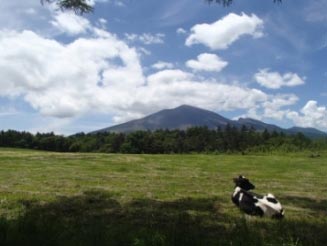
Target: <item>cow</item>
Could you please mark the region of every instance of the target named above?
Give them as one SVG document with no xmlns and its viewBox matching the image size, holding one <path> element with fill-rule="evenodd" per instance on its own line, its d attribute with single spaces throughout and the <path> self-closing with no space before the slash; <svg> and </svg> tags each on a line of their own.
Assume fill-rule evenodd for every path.
<svg viewBox="0 0 327 246">
<path fill-rule="evenodd" d="M 259 195 L 249 191 L 255 189 L 255 186 L 244 176 L 240 175 L 239 177 L 233 179 L 235 186 L 234 192 L 232 195 L 232 201 L 235 205 L 239 207 L 241 211 L 245 212 L 246 214 L 263 217 L 268 217 L 272 218 L 281 219 L 284 217 L 284 211 L 279 201 L 273 195 L 269 193 L 266 195 Z"/>
</svg>

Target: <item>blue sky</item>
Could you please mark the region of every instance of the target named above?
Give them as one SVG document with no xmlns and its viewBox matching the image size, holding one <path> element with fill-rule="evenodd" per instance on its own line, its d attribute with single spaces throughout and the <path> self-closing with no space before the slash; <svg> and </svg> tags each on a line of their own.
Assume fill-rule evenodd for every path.
<svg viewBox="0 0 327 246">
<path fill-rule="evenodd" d="M 72 13 L 58 11 L 55 5 L 41 6 L 39 0 L 1 0 L 0 5 L 0 102 L 0 130 L 12 129 L 39 132 L 53 131 L 59 134 L 70 134 L 82 131 L 87 132 L 144 116 L 162 109 L 187 104 L 211 110 L 229 118 L 249 117 L 286 127 L 294 126 L 313 127 L 327 131 L 327 26 L 326 1 L 285 0 L 282 4 L 259 0 L 247 1 L 236 1 L 229 8 L 214 4 L 210 5 L 201 0 L 169 0 L 163 1 L 137 0 L 92 0 L 95 10 L 93 14 L 78 16 Z"/>
</svg>

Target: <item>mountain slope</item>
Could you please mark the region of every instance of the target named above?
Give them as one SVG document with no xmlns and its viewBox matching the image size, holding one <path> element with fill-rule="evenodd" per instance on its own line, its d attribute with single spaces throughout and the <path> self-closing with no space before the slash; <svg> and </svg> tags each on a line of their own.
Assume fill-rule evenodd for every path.
<svg viewBox="0 0 327 246">
<path fill-rule="evenodd" d="M 306 136 L 310 138 L 319 138 L 323 136 L 325 136 L 326 138 L 327 134 L 326 133 L 317 129 L 313 128 L 294 127 L 293 127 L 292 128 L 286 129 L 287 133 L 291 134 L 295 134 L 299 132 L 303 133 Z"/>
<path fill-rule="evenodd" d="M 257 130 L 258 131 L 263 131 L 266 129 L 270 132 L 275 131 L 279 132 L 283 130 L 283 129 L 275 125 L 265 123 L 258 120 L 253 119 L 249 118 L 241 118 L 237 121 L 240 125 L 244 125 L 249 128 L 253 128 Z"/>
<path fill-rule="evenodd" d="M 92 132 L 93 133 L 104 132 L 127 133 L 139 130 L 148 131 L 152 131 L 160 129 L 167 129 L 171 130 L 176 129 L 184 130 L 191 127 L 201 126 L 205 126 L 211 129 L 215 129 L 218 127 L 224 128 L 228 124 L 240 128 L 243 124 L 249 128 L 253 128 L 257 131 L 263 131 L 266 129 L 271 132 L 273 131 L 282 132 L 286 134 L 295 134 L 299 132 L 310 138 L 327 137 L 327 134 L 314 128 L 309 128 L 293 127 L 288 129 L 284 129 L 278 126 L 272 124 L 268 124 L 261 121 L 249 118 L 241 118 L 235 121 L 226 118 L 214 112 L 191 106 L 187 105 L 183 105 L 173 109 L 166 109 L 139 119 L 130 121 L 125 123 L 102 129 Z"/>
<path fill-rule="evenodd" d="M 186 105 L 183 105 L 173 109 L 166 109 L 137 120 L 134 120 L 121 124 L 96 131 L 97 132 L 132 132 L 138 130 L 149 130 L 151 131 L 159 129 L 179 129 L 184 130 L 190 127 L 199 126 L 206 126 L 212 129 L 219 127 L 217 126 L 223 127 L 227 125 L 228 123 L 233 124 L 234 122 L 215 113 L 210 111 Z"/>
</svg>

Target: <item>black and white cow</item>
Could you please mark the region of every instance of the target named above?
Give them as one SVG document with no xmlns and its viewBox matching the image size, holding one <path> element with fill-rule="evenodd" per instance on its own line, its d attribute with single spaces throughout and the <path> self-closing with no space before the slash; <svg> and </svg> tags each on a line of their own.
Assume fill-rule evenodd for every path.
<svg viewBox="0 0 327 246">
<path fill-rule="evenodd" d="M 284 217 L 284 211 L 279 201 L 271 194 L 269 194 L 262 196 L 249 191 L 256 188 L 246 177 L 240 175 L 239 177 L 233 179 L 235 185 L 235 189 L 232 195 L 232 200 L 234 204 L 247 214 L 252 215 L 263 216 L 280 219 Z"/>
</svg>

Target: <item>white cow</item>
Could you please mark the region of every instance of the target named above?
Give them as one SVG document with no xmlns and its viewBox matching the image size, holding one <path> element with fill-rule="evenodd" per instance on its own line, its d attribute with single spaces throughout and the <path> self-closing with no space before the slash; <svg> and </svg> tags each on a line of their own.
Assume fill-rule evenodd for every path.
<svg viewBox="0 0 327 246">
<path fill-rule="evenodd" d="M 265 216 L 280 219 L 284 217 L 284 211 L 279 201 L 270 193 L 266 195 L 262 196 L 249 191 L 256 188 L 248 179 L 241 175 L 233 180 L 235 184 L 235 189 L 232 195 L 232 202 L 244 212 L 250 215 Z"/>
</svg>

